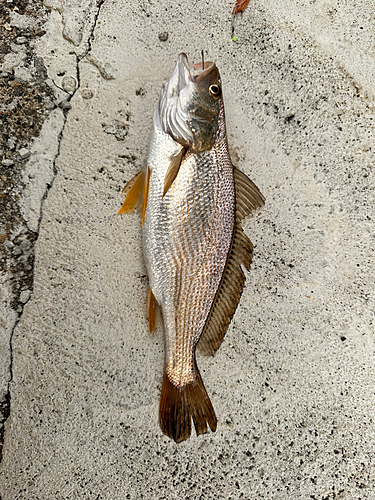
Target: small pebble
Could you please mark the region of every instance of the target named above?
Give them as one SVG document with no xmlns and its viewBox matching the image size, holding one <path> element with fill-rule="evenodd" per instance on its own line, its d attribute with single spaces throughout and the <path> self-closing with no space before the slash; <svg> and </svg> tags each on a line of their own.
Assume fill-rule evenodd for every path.
<svg viewBox="0 0 375 500">
<path fill-rule="evenodd" d="M 22 251 L 19 246 L 14 246 L 13 251 L 13 255 L 17 256 L 18 255 L 22 254 Z"/>
<path fill-rule="evenodd" d="M 92 90 L 88 88 L 85 88 L 81 90 L 81 95 L 83 99 L 90 99 L 92 98 L 94 94 L 93 90 Z"/>
<path fill-rule="evenodd" d="M 28 157 L 29 155 L 30 157 L 30 151 L 26 148 L 20 148 L 20 151 L 19 149 L 18 153 L 21 159 L 24 159 Z"/>
<path fill-rule="evenodd" d="M 27 38 L 23 36 L 20 36 L 16 38 L 16 43 L 19 44 L 23 44 L 27 42 Z"/>
<path fill-rule="evenodd" d="M 10 166 L 14 165 L 14 161 L 10 159 L 3 159 L 1 163 L 2 165 L 6 167 L 10 167 Z"/>
<path fill-rule="evenodd" d="M 97 58 L 91 54 L 87 54 L 86 58 L 90 63 L 97 67 L 101 75 L 104 79 L 109 80 L 115 79 L 115 71 L 111 64 L 109 63 L 104 63 Z"/>
<path fill-rule="evenodd" d="M 167 32 L 163 32 L 158 35 L 160 41 L 164 41 L 163 42 L 168 40 L 169 34 Z"/>
<path fill-rule="evenodd" d="M 31 246 L 31 242 L 27 239 L 24 239 L 20 244 L 20 248 L 24 251 L 28 250 Z"/>
<path fill-rule="evenodd" d="M 68 101 L 64 101 L 59 104 L 60 108 L 64 110 L 64 109 L 67 110 L 71 108 L 71 103 Z"/>
<path fill-rule="evenodd" d="M 24 304 L 28 301 L 31 295 L 31 291 L 29 290 L 25 290 L 21 292 L 20 297 L 20 302 Z"/>
<path fill-rule="evenodd" d="M 61 82 L 62 87 L 65 91 L 69 93 L 73 93 L 76 89 L 76 82 L 75 78 L 70 76 L 67 76 L 62 79 L 62 84 Z"/>
</svg>

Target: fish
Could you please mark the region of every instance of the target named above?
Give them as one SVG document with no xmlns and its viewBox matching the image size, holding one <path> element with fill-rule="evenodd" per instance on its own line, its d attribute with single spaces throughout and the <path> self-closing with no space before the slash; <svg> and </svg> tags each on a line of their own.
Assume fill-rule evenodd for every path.
<svg viewBox="0 0 375 500">
<path fill-rule="evenodd" d="M 131 179 L 124 188 L 125 201 L 118 213 L 123 214 L 142 209 L 142 239 L 144 258 L 149 280 L 148 307 L 149 332 L 154 332 L 156 312 L 160 308 L 165 334 L 165 362 L 159 409 L 159 421 L 162 432 L 178 443 L 190 438 L 193 422 L 197 436 L 217 429 L 217 417 L 201 377 L 196 360 L 196 349 L 206 355 L 211 355 L 219 348 L 236 309 L 244 286 L 245 276 L 242 265 L 249 270 L 253 252 L 253 245 L 240 226 L 241 220 L 264 204 L 265 199 L 255 184 L 243 173 L 232 164 L 228 149 L 221 78 L 216 64 L 209 60 L 190 65 L 186 54 L 180 53 L 171 77 L 163 84 L 155 111 L 147 161 L 144 168 Z"/>
</svg>

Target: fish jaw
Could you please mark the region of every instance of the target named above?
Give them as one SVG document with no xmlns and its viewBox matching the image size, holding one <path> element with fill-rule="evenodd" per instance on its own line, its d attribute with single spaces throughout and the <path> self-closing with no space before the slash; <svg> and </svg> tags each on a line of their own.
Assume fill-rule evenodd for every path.
<svg viewBox="0 0 375 500">
<path fill-rule="evenodd" d="M 163 131 L 192 152 L 202 152 L 212 148 L 217 138 L 218 120 L 220 109 L 220 104 L 217 99 L 213 98 L 209 90 L 213 83 L 221 88 L 220 76 L 217 67 L 213 62 L 199 63 L 190 66 L 186 54 L 181 53 L 178 58 L 176 65 L 172 74 L 168 81 L 163 84 L 159 98 L 158 109 L 159 118 Z"/>
</svg>

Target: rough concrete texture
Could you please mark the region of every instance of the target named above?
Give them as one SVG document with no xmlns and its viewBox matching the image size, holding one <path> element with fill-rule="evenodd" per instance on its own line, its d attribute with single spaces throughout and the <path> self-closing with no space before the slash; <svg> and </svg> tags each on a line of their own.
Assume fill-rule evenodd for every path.
<svg viewBox="0 0 375 500">
<path fill-rule="evenodd" d="M 34 246 L 38 233 L 38 228 L 30 229 L 23 216 L 20 204 L 24 197 L 24 189 L 30 178 L 24 178 L 34 139 L 39 135 L 44 121 L 51 111 L 58 103 L 53 91 L 46 82 L 47 75 L 42 58 L 37 56 L 34 49 L 35 43 L 46 32 L 42 29 L 48 14 L 40 0 L 36 0 L 29 4 L 27 0 L 8 0 L 0 3 L 0 187 L 1 191 L 0 202 L 0 346 L 0 461 L 2 452 L 4 428 L 3 424 L 10 412 L 10 383 L 12 376 L 12 360 L 11 339 L 16 324 L 22 315 L 24 305 L 31 297 L 33 282 Z M 32 200 L 40 217 L 40 204 L 46 193 L 44 184 L 42 198 Z"/>
<path fill-rule="evenodd" d="M 27 499 L 258 499 L 371 500 L 375 499 L 374 228 L 374 4 L 297 1 L 282 2 L 254 0 L 235 22 L 237 43 L 231 41 L 230 1 L 171 4 L 166 1 L 124 3 L 108 0 L 98 3 L 53 2 L 49 30 L 39 46 L 51 79 L 59 88 L 66 59 L 68 82 L 69 104 L 62 136 L 50 135 L 57 143 L 56 177 L 45 201 L 37 240 L 33 294 L 12 337 L 11 411 L 6 426 L 0 487 L 2 500 Z M 202 47 L 222 72 L 229 140 L 234 162 L 255 181 L 266 197 L 266 207 L 245 222 L 245 230 L 255 244 L 255 256 L 242 299 L 221 348 L 215 356 L 197 360 L 218 417 L 217 433 L 194 437 L 178 446 L 160 433 L 157 418 L 163 359 L 163 333 L 160 325 L 153 338 L 147 334 L 146 310 L 147 281 L 142 258 L 139 214 L 117 217 L 122 185 L 140 169 L 146 157 L 153 110 L 162 81 L 169 76 L 178 53 L 184 50 L 192 60 L 199 60 Z M 47 49 L 53 32 L 61 59 L 51 59 Z M 70 61 L 66 43 L 77 59 L 76 68 Z M 73 24 L 85 14 L 90 25 Z M 158 40 L 161 32 L 169 32 L 168 41 Z"/>
</svg>

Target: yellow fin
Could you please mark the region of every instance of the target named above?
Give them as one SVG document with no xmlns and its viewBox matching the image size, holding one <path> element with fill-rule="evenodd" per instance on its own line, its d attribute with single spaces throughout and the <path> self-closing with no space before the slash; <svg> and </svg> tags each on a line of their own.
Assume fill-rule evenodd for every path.
<svg viewBox="0 0 375 500">
<path fill-rule="evenodd" d="M 148 300 L 148 313 L 149 329 L 149 333 L 152 334 L 155 328 L 156 316 L 156 309 L 158 304 L 153 294 L 151 287 L 149 287 Z"/>
<path fill-rule="evenodd" d="M 145 173 L 141 171 L 134 176 L 126 185 L 122 191 L 122 194 L 126 196 L 125 200 L 122 206 L 118 212 L 118 214 L 130 213 L 135 209 L 139 209 L 141 205 L 142 199 L 143 190 Z"/>
<path fill-rule="evenodd" d="M 151 171 L 149 166 L 147 166 L 146 174 L 144 183 L 143 188 L 143 192 L 142 213 L 142 227 L 144 224 L 146 213 L 148 198 L 149 187 L 149 183 Z"/>
<path fill-rule="evenodd" d="M 166 173 L 165 178 L 163 196 L 163 198 L 168 191 L 176 177 L 178 173 L 182 160 L 183 157 L 186 151 L 186 147 L 183 147 L 179 153 L 171 158 L 170 164 Z"/>
</svg>

